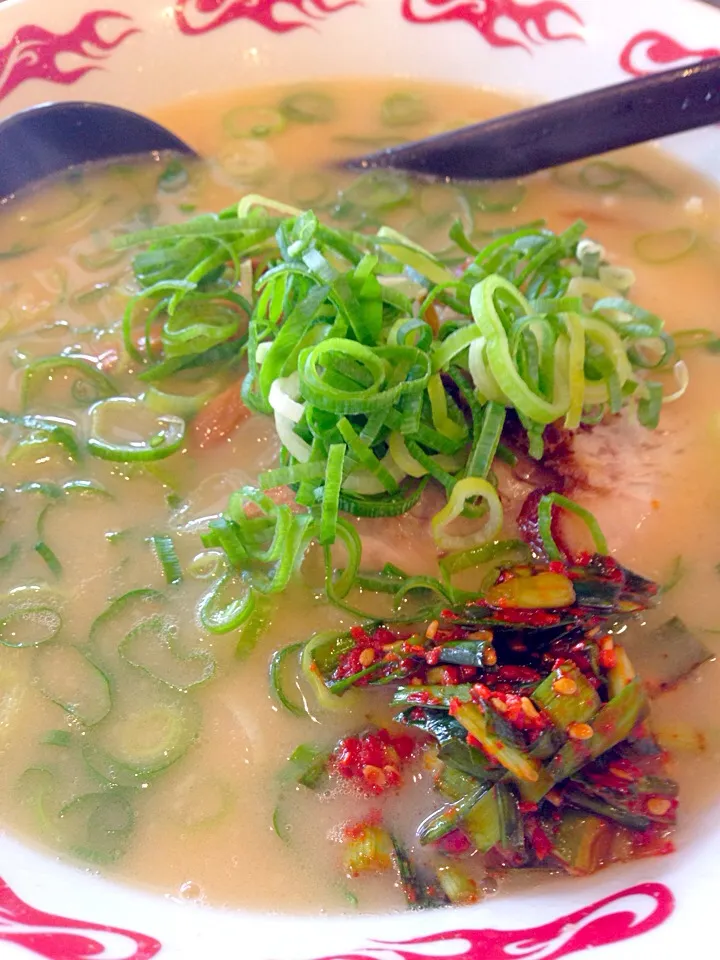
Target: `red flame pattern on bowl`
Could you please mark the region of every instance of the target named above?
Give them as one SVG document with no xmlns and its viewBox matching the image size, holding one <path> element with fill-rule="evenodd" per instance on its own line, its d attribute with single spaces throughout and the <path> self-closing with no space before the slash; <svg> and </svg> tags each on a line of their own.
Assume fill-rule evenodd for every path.
<svg viewBox="0 0 720 960">
<path fill-rule="evenodd" d="M 111 926 L 70 919 L 38 910 L 22 901 L 4 881 L 0 879 L 0 943 L 11 943 L 47 960 L 100 960 L 104 957 L 112 957 L 116 960 L 150 960 L 160 952 L 161 944 L 152 937 Z"/>
<path fill-rule="evenodd" d="M 669 889 L 660 883 L 645 883 L 625 890 L 542 926 L 524 930 L 460 929 L 397 943 L 376 941 L 365 948 L 351 953 L 333 955 L 322 960 L 376 960 L 401 958 L 405 960 L 556 960 L 586 949 L 622 942 L 653 930 L 665 921 L 674 910 L 674 899 Z M 442 951 L 436 954 L 428 951 L 435 945 Z M 447 950 L 450 944 L 457 944 L 457 951 Z"/>
<path fill-rule="evenodd" d="M 656 30 L 646 30 L 632 37 L 620 54 L 620 65 L 625 72 L 633 76 L 639 76 L 669 68 L 683 61 L 694 61 L 720 55 L 720 48 L 691 49 L 683 45 L 668 35 Z"/>
<path fill-rule="evenodd" d="M 175 18 L 180 31 L 187 35 L 204 34 L 236 20 L 250 20 L 276 33 L 284 33 L 312 25 L 313 20 L 317 20 L 351 6 L 358 5 L 358 0 L 277 0 L 175 0 Z M 298 13 L 296 19 L 278 19 L 277 8 L 292 8 Z"/>
<path fill-rule="evenodd" d="M 551 31 L 550 18 L 560 14 L 582 26 L 583 20 L 579 13 L 567 4 L 556 0 L 544 0 L 532 3 L 519 3 L 514 0 L 402 0 L 402 11 L 404 18 L 410 22 L 424 24 L 457 21 L 465 22 L 474 28 L 487 42 L 496 47 L 521 47 L 530 50 L 529 43 L 573 39 L 582 40 L 578 33 L 556 33 Z M 499 25 L 501 21 L 513 22 L 528 43 L 500 32 Z"/>
<path fill-rule="evenodd" d="M 6 46 L 0 48 L 0 101 L 22 83 L 32 79 L 44 80 L 63 85 L 74 84 L 92 70 L 101 69 L 96 62 L 107 58 L 108 54 L 133 34 L 139 32 L 136 26 L 128 26 L 110 40 L 105 40 L 99 31 L 100 25 L 112 21 L 122 21 L 127 24 L 132 23 L 132 18 L 122 12 L 110 10 L 97 10 L 84 15 L 75 26 L 66 33 L 53 33 L 41 26 L 27 25 L 19 28 Z M 59 56 L 72 53 L 86 62 L 70 68 L 63 68 L 58 62 Z"/>
</svg>

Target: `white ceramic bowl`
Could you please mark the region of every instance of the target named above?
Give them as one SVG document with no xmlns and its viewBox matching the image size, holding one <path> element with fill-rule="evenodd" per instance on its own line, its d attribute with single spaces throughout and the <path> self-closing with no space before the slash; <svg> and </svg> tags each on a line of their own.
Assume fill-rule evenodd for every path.
<svg viewBox="0 0 720 960">
<path fill-rule="evenodd" d="M 52 99 L 98 99 L 142 110 L 191 94 L 277 81 L 342 75 L 400 75 L 486 85 L 536 97 L 553 98 L 720 53 L 720 11 L 692 0 L 108 0 L 0 0 L 0 117 L 31 104 Z M 554 960 L 596 946 L 593 959 L 716 957 L 716 915 L 720 881 L 720 830 L 716 811 L 707 810 L 704 821 L 682 825 L 677 854 L 607 870 L 587 880 L 554 880 L 525 894 L 503 895 L 469 910 L 346 919 L 273 917 L 191 906 L 106 881 L 23 846 L 11 837 L 0 837 L 0 959 L 37 956 L 53 960 L 279 960 L 434 960 Z M 668 141 L 667 148 L 720 180 L 720 130 L 714 129 Z"/>
</svg>

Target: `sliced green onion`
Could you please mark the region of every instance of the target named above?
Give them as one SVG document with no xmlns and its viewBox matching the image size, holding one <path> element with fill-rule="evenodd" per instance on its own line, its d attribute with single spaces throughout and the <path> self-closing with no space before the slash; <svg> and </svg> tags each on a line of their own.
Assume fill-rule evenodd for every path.
<svg viewBox="0 0 720 960">
<path fill-rule="evenodd" d="M 312 208 L 323 201 L 327 195 L 330 188 L 329 180 L 324 174 L 311 170 L 296 175 L 290 182 L 288 188 L 294 203 L 303 208 Z"/>
<path fill-rule="evenodd" d="M 437 595 L 443 605 L 452 604 L 454 599 L 452 593 L 448 588 L 435 578 L 427 576 L 415 576 L 404 579 L 395 592 L 393 598 L 393 607 L 397 610 L 401 608 L 403 603 L 407 601 L 409 594 L 414 591 L 420 591 L 424 593 L 433 593 Z"/>
<path fill-rule="evenodd" d="M 286 117 L 278 110 L 266 107 L 246 106 L 240 106 L 229 111 L 223 118 L 222 123 L 224 131 L 228 136 L 239 138 L 247 137 L 264 138 L 276 133 L 282 132 L 286 125 Z"/>
<path fill-rule="evenodd" d="M 72 735 L 70 731 L 57 729 L 55 730 L 51 730 L 43 735 L 40 742 L 45 745 L 65 748 L 71 745 L 72 739 Z"/>
<path fill-rule="evenodd" d="M 445 583 L 450 583 L 452 575 L 493 562 L 518 563 L 527 563 L 531 558 L 531 549 L 521 540 L 508 540 L 490 543 L 446 555 L 439 560 L 439 566 Z"/>
<path fill-rule="evenodd" d="M 222 552 L 215 550 L 205 550 L 194 557 L 187 568 L 187 575 L 193 579 L 202 580 L 214 579 L 221 573 L 224 565 L 224 558 Z"/>
<path fill-rule="evenodd" d="M 168 414 L 188 419 L 196 415 L 218 392 L 218 384 L 214 381 L 208 381 L 207 386 L 193 394 L 182 394 L 166 392 L 152 385 L 142 394 L 140 400 L 148 409 L 159 414 Z"/>
<path fill-rule="evenodd" d="M 392 494 L 400 490 L 398 481 L 391 471 L 384 465 L 362 441 L 357 435 L 351 423 L 344 417 L 338 421 L 338 429 L 346 443 L 352 457 L 377 480 L 377 488 L 362 492 L 381 492 L 383 489 Z M 352 492 L 360 492 L 357 483 L 352 483 L 353 473 L 342 484 L 343 489 Z"/>
<path fill-rule="evenodd" d="M 439 284 L 453 282 L 455 278 L 438 260 L 421 247 L 397 231 L 387 226 L 383 226 L 378 230 L 376 238 L 385 250 L 402 263 L 411 268 L 434 283 Z"/>
<path fill-rule="evenodd" d="M 486 278 L 474 287 L 471 296 L 471 306 L 474 318 L 486 342 L 486 350 L 490 369 L 500 388 L 520 413 L 539 423 L 551 423 L 565 413 L 568 403 L 567 386 L 559 377 L 556 383 L 555 396 L 551 402 L 532 390 L 522 378 L 510 354 L 507 332 L 498 312 L 498 301 L 502 300 L 503 305 L 516 306 L 525 317 L 531 314 L 530 304 L 512 283 L 496 275 Z"/>
<path fill-rule="evenodd" d="M 459 827 L 465 817 L 476 805 L 488 788 L 484 785 L 478 785 L 468 794 L 457 801 L 449 804 L 425 819 L 417 828 L 417 835 L 420 843 L 424 845 L 436 842 Z"/>
<path fill-rule="evenodd" d="M 202 651 L 191 652 L 186 654 L 179 649 L 179 630 L 176 621 L 166 614 L 155 614 L 142 620 L 133 627 L 121 642 L 118 649 L 121 659 L 169 687 L 183 692 L 207 681 L 215 673 L 215 662 L 212 656 Z"/>
<path fill-rule="evenodd" d="M 244 138 L 230 143 L 218 153 L 217 160 L 223 171 L 234 180 L 254 187 L 261 186 L 274 165 L 274 152 L 264 139 Z"/>
<path fill-rule="evenodd" d="M 504 405 L 490 400 L 485 407 L 479 435 L 467 465 L 467 476 L 486 478 L 492 466 L 499 444 L 506 418 L 506 410 Z"/>
<path fill-rule="evenodd" d="M 93 864 L 107 864 L 115 862 L 125 853 L 134 827 L 135 818 L 133 810 L 125 797 L 117 794 L 99 793 L 86 794 L 77 797 L 61 808 L 59 815 L 61 826 L 61 836 L 72 854 Z"/>
<path fill-rule="evenodd" d="M 504 213 L 516 211 L 521 204 L 527 193 L 527 188 L 522 182 L 513 180 L 505 180 L 466 188 L 464 192 L 472 207 L 483 213 Z"/>
<path fill-rule="evenodd" d="M 662 265 L 674 262 L 684 257 L 696 247 L 698 240 L 697 231 L 687 227 L 679 227 L 673 229 L 644 234 L 635 239 L 634 249 L 637 256 L 646 263 Z"/>
<path fill-rule="evenodd" d="M 39 556 L 43 559 L 51 573 L 58 579 L 62 574 L 62 564 L 54 552 L 47 543 L 41 540 L 36 543 L 33 548 Z"/>
<path fill-rule="evenodd" d="M 96 481 L 92 480 L 69 480 L 62 484 L 62 492 L 65 494 L 76 494 L 82 497 L 99 497 L 105 499 L 111 499 L 112 495 L 103 485 Z"/>
<path fill-rule="evenodd" d="M 235 656 L 240 659 L 247 657 L 255 648 L 260 639 L 270 626 L 275 606 L 270 598 L 261 594 L 256 594 L 255 604 L 251 614 L 241 627 L 235 649 Z"/>
<path fill-rule="evenodd" d="M 62 488 L 59 484 L 46 481 L 30 481 L 18 485 L 15 489 L 15 493 L 22 494 L 28 493 L 33 494 L 39 494 L 51 500 L 59 500 L 63 495 L 64 484 Z"/>
<path fill-rule="evenodd" d="M 70 458 L 76 461 L 81 459 L 81 450 L 74 432 L 75 424 L 70 421 L 32 415 L 19 416 L 0 409 L 0 425 L 5 424 L 13 425 L 26 432 L 24 441 L 32 445 L 45 445 L 51 449 L 53 445 L 61 447 Z M 8 460 L 12 460 L 11 454 L 7 454 Z"/>
<path fill-rule="evenodd" d="M 538 526 L 545 551 L 550 560 L 563 560 L 564 558 L 552 535 L 552 512 L 554 507 L 559 507 L 572 513 L 584 522 L 590 533 L 597 552 L 603 555 L 608 554 L 608 545 L 596 519 L 590 511 L 566 497 L 557 493 L 551 493 L 542 497 L 538 506 Z"/>
<path fill-rule="evenodd" d="M 468 703 L 460 703 L 454 711 L 454 716 L 482 745 L 484 752 L 511 772 L 514 777 L 521 781 L 536 782 L 539 778 L 540 765 L 537 760 L 524 753 L 510 742 L 502 739 L 493 727 L 491 709 L 484 704 Z"/>
<path fill-rule="evenodd" d="M 247 582 L 240 581 L 241 591 L 240 596 L 232 599 L 222 605 L 222 597 L 228 590 L 231 584 L 238 583 L 237 579 L 228 574 L 223 574 L 201 600 L 198 606 L 198 615 L 202 624 L 209 632 L 217 634 L 225 634 L 237 629 L 245 623 L 254 611 L 256 600 L 256 593 Z"/>
<path fill-rule="evenodd" d="M 114 397 L 95 403 L 90 410 L 90 435 L 87 441 L 87 446 L 90 453 L 98 458 L 115 462 L 148 462 L 166 458 L 177 452 L 182 446 L 185 436 L 185 421 L 178 417 L 169 415 L 160 415 L 155 418 L 155 432 L 146 441 L 138 440 L 127 443 L 115 443 L 103 437 L 105 425 L 103 421 L 112 414 L 131 415 L 134 423 L 137 418 L 137 414 L 145 409 L 141 402 L 135 399 L 124 397 Z"/>
<path fill-rule="evenodd" d="M 460 423 L 452 419 L 448 414 L 447 395 L 440 374 L 436 373 L 429 378 L 427 385 L 427 394 L 430 402 L 432 419 L 435 429 L 445 436 L 459 440 L 465 440 L 469 434 L 464 422 Z"/>
<path fill-rule="evenodd" d="M 81 357 L 63 356 L 52 356 L 34 361 L 25 368 L 21 388 L 21 405 L 26 409 L 48 381 L 53 381 L 66 372 L 78 374 L 72 385 L 72 397 L 85 406 L 101 398 L 115 396 L 119 392 L 113 381 L 92 362 Z"/>
<path fill-rule="evenodd" d="M 373 518 L 399 516 L 408 512 L 420 501 L 427 482 L 427 476 L 414 486 L 403 484 L 397 494 L 380 497 L 366 496 L 353 496 L 341 491 L 338 508 L 354 516 Z"/>
<path fill-rule="evenodd" d="M 169 161 L 158 178 L 158 188 L 165 193 L 175 193 L 185 188 L 189 181 L 189 177 L 187 169 L 185 165 L 179 158 L 175 157 Z"/>
<path fill-rule="evenodd" d="M 718 336 L 713 330 L 706 328 L 692 328 L 673 332 L 673 340 L 678 351 L 685 349 L 700 347 L 713 348 L 718 342 Z"/>
<path fill-rule="evenodd" d="M 277 651 L 271 659 L 269 676 L 271 691 L 276 700 L 289 712 L 298 717 L 308 717 L 309 713 L 304 703 L 299 705 L 290 699 L 285 692 L 283 682 L 283 670 L 286 659 L 294 654 L 299 654 L 304 647 L 304 643 L 293 643 Z"/>
<path fill-rule="evenodd" d="M 411 194 L 411 188 L 406 176 L 389 170 L 378 169 L 361 174 L 345 189 L 342 195 L 344 200 L 360 208 L 364 208 L 374 212 L 386 211 L 401 205 L 408 200 Z"/>
<path fill-rule="evenodd" d="M 428 469 L 411 456 L 404 437 L 398 432 L 393 432 L 388 439 L 389 450 L 393 460 L 404 474 L 414 478 L 420 478 L 428 475 Z"/>
<path fill-rule="evenodd" d="M 5 554 L 0 555 L 0 574 L 7 573 L 14 565 L 19 558 L 21 551 L 21 546 L 17 541 L 12 543 L 10 547 Z"/>
<path fill-rule="evenodd" d="M 673 374 L 676 380 L 677 388 L 673 393 L 663 396 L 663 403 L 665 404 L 674 402 L 682 398 L 685 394 L 689 386 L 690 380 L 689 370 L 685 361 L 679 360 L 673 366 Z"/>
<path fill-rule="evenodd" d="M 637 408 L 638 418 L 641 425 L 649 429 L 656 429 L 659 424 L 663 400 L 663 387 L 660 383 L 649 381 L 645 381 L 643 385 L 644 395 L 639 399 Z"/>
<path fill-rule="evenodd" d="M 443 891 L 452 904 L 458 904 L 465 905 L 477 903 L 480 898 L 478 886 L 475 880 L 459 866 L 454 864 L 443 864 L 437 868 L 437 876 Z"/>
<path fill-rule="evenodd" d="M 90 627 L 87 651 L 93 662 L 111 669 L 117 660 L 117 650 L 124 637 L 137 623 L 158 612 L 164 612 L 166 601 L 164 595 L 158 591 L 147 588 L 139 588 L 127 592 L 111 602 L 107 608 L 95 618 Z"/>
<path fill-rule="evenodd" d="M 356 583 L 361 560 L 362 546 L 360 537 L 354 525 L 344 518 L 340 517 L 337 522 L 337 534 L 339 540 L 345 548 L 347 559 L 345 568 L 338 578 L 334 578 L 331 552 L 328 546 L 324 548 L 326 563 L 326 574 L 329 599 L 336 603 L 344 599 Z"/>
<path fill-rule="evenodd" d="M 386 97 L 381 106 L 381 120 L 384 125 L 392 127 L 416 125 L 430 119 L 430 113 L 427 103 L 421 95 L 413 92 L 398 91 Z"/>
<path fill-rule="evenodd" d="M 317 746 L 313 744 L 301 744 L 293 752 L 288 759 L 288 772 L 292 780 L 313 790 L 326 775 L 328 762 L 330 758 L 330 752 L 326 749 Z"/>
<path fill-rule="evenodd" d="M 154 535 L 148 538 L 154 549 L 164 574 L 166 581 L 170 586 L 181 582 L 183 578 L 181 566 L 171 537 L 167 535 Z"/>
<path fill-rule="evenodd" d="M 336 112 L 336 104 L 330 97 L 323 93 L 308 91 L 302 91 L 288 96 L 281 101 L 279 108 L 282 115 L 290 121 L 306 124 L 327 123 L 334 119 Z"/>
<path fill-rule="evenodd" d="M 98 730 L 98 746 L 105 751 L 111 760 L 129 774 L 144 777 L 158 773 L 166 769 L 183 757 L 199 734 L 201 719 L 200 711 L 194 701 L 176 694 L 167 700 L 159 696 L 154 702 L 117 712 L 113 711 Z"/>
<path fill-rule="evenodd" d="M 432 518 L 431 525 L 434 538 L 439 548 L 443 550 L 468 550 L 492 540 L 501 528 L 503 520 L 503 511 L 497 491 L 487 480 L 477 477 L 468 477 L 456 483 L 446 505 Z M 489 508 L 487 518 L 481 528 L 472 533 L 463 535 L 452 535 L 446 532 L 449 525 L 461 515 L 468 500 L 474 500 L 481 497 Z"/>
<path fill-rule="evenodd" d="M 336 694 L 326 682 L 320 667 L 315 658 L 316 650 L 322 651 L 327 645 L 334 646 L 344 635 L 334 631 L 324 631 L 314 634 L 303 646 L 300 662 L 302 674 L 314 693 L 319 705 L 325 709 L 336 712 L 347 709 L 356 697 L 356 691 L 352 690 L 348 692 L 350 685 L 338 686 Z"/>
<path fill-rule="evenodd" d="M 105 674 L 75 647 L 54 644 L 42 647 L 37 669 L 37 682 L 44 695 L 86 726 L 91 727 L 103 720 L 111 710 L 112 702 L 109 682 Z"/>
<path fill-rule="evenodd" d="M 49 606 L 38 604 L 33 605 L 21 606 L 0 618 L 0 644 L 10 647 L 21 648 L 35 646 L 46 643 L 56 638 L 62 629 L 63 621 L 57 610 Z"/>
</svg>

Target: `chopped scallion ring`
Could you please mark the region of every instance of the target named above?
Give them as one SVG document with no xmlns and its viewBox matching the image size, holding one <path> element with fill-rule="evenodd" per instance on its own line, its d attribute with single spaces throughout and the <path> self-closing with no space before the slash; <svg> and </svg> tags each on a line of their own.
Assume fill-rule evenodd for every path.
<svg viewBox="0 0 720 960">
<path fill-rule="evenodd" d="M 125 443 L 117 443 L 105 436 L 109 425 L 104 421 L 114 416 L 131 417 L 134 422 L 146 408 L 139 400 L 125 397 L 115 397 L 95 403 L 90 411 L 90 435 L 87 441 L 88 450 L 93 456 L 106 460 L 125 463 L 154 461 L 166 458 L 177 452 L 182 446 L 185 436 L 185 421 L 179 417 L 171 415 L 160 415 L 154 418 L 154 432 L 145 440 L 131 440 Z"/>
<path fill-rule="evenodd" d="M 503 520 L 503 511 L 497 491 L 487 480 L 477 477 L 468 477 L 456 483 L 449 497 L 447 505 L 433 517 L 431 523 L 433 535 L 439 549 L 451 551 L 472 549 L 490 541 L 497 535 L 501 528 Z M 480 529 L 472 533 L 461 535 L 453 535 L 446 532 L 449 525 L 461 515 L 467 502 L 481 498 L 487 503 L 488 509 L 487 517 Z"/>
</svg>

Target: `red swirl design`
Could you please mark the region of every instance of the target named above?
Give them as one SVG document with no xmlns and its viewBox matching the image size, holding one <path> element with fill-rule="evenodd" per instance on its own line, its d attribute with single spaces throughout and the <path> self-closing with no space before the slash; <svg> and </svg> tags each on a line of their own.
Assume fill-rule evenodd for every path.
<svg viewBox="0 0 720 960">
<path fill-rule="evenodd" d="M 8 44 L 0 49 L 0 101 L 21 84 L 32 79 L 39 79 L 57 84 L 68 85 L 74 84 L 89 72 L 99 68 L 95 62 L 107 58 L 108 54 L 134 33 L 139 32 L 137 28 L 129 26 L 110 40 L 105 40 L 99 31 L 100 24 L 118 21 L 132 24 L 132 18 L 122 12 L 109 10 L 99 10 L 85 14 L 72 30 L 66 33 L 53 33 L 40 26 L 28 25 L 19 28 Z M 72 68 L 63 68 L 58 62 L 59 56 L 69 54 L 75 55 L 85 62 Z"/>
<path fill-rule="evenodd" d="M 720 49 L 714 47 L 695 49 L 684 46 L 667 34 L 654 30 L 647 30 L 637 34 L 627 43 L 620 56 L 620 66 L 626 73 L 638 77 L 677 65 L 684 61 L 691 62 L 720 55 Z"/>
<path fill-rule="evenodd" d="M 236 20 L 250 20 L 275 33 L 284 33 L 312 25 L 313 20 L 322 19 L 347 7 L 358 5 L 358 0 L 277 0 L 175 0 L 175 20 L 181 32 L 187 35 L 204 34 Z M 282 8 L 291 8 L 297 12 L 292 19 L 279 19 L 278 10 Z"/>
<path fill-rule="evenodd" d="M 350 953 L 334 955 L 323 960 L 391 960 L 399 956 L 403 960 L 557 960 L 586 949 L 617 943 L 634 938 L 655 929 L 670 916 L 674 908 L 674 899 L 668 888 L 659 883 L 645 883 L 605 898 L 588 907 L 535 928 L 511 931 L 466 929 L 449 931 L 398 943 L 374 941 L 364 949 Z M 435 944 L 439 950 L 437 954 L 429 952 Z"/>
<path fill-rule="evenodd" d="M 37 910 L 20 899 L 4 881 L 0 879 L 0 941 L 17 945 L 32 953 L 47 960 L 102 960 L 105 956 L 114 960 L 150 960 L 160 952 L 161 944 L 151 937 L 116 927 L 69 919 Z"/>
<path fill-rule="evenodd" d="M 571 39 L 583 39 L 578 33 L 556 33 L 551 30 L 550 19 L 559 15 L 582 25 L 583 21 L 579 13 L 565 3 L 554 0 L 542 0 L 530 3 L 520 3 L 515 0 L 403 0 L 402 11 L 404 18 L 412 23 L 425 24 L 456 21 L 463 21 L 473 27 L 487 42 L 496 47 L 519 47 L 529 50 L 530 44 Z M 501 32 L 502 23 L 514 24 L 519 34 L 515 36 Z"/>
</svg>

